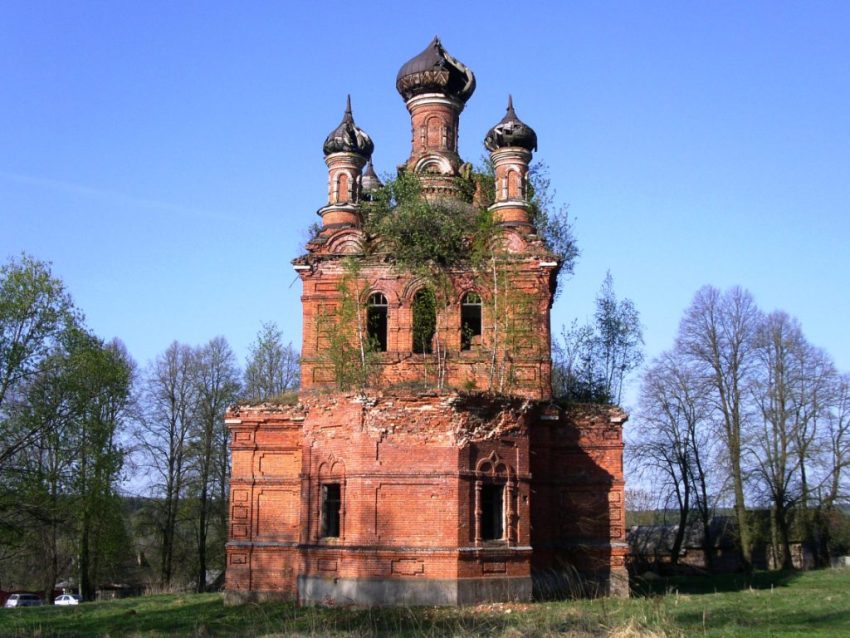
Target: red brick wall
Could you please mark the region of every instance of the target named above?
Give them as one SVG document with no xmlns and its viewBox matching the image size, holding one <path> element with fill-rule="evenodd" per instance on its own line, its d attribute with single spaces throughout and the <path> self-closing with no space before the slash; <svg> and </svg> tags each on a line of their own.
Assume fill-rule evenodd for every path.
<svg viewBox="0 0 850 638">
<path fill-rule="evenodd" d="M 621 412 L 597 407 L 569 416 L 542 403 L 474 396 L 444 395 L 358 397 L 354 395 L 305 395 L 298 406 L 242 408 L 227 414 L 232 435 L 231 536 L 228 546 L 227 588 L 232 591 L 260 590 L 295 595 L 298 575 L 330 575 L 341 578 L 434 579 L 529 577 L 532 567 L 544 569 L 567 562 L 595 574 L 621 567 L 623 533 Z M 476 541 L 476 481 L 507 483 L 508 491 L 505 541 Z M 340 482 L 343 500 L 339 538 L 320 538 L 321 483 Z M 591 552 L 578 547 L 593 544 Z"/>
<path fill-rule="evenodd" d="M 445 386 L 461 389 L 496 390 L 530 398 L 548 398 L 551 394 L 551 370 L 549 308 L 551 300 L 553 274 L 551 265 L 541 266 L 539 258 L 526 258 L 512 269 L 508 279 L 499 283 L 501 290 L 494 296 L 492 283 L 484 272 L 476 281 L 467 271 L 452 275 L 453 292 L 446 306 L 438 314 L 439 333 L 437 337 L 446 367 Z M 357 284 L 347 281 L 349 289 L 359 292 L 363 304 L 372 292 L 382 292 L 389 302 L 387 351 L 375 354 L 373 358 L 376 369 L 373 384 L 381 388 L 407 383 L 423 382 L 427 385 L 436 386 L 437 354 L 413 354 L 412 318 L 412 299 L 423 285 L 407 276 L 401 276 L 388 265 L 379 263 L 362 267 Z M 336 324 L 342 297 L 340 286 L 347 274 L 339 260 L 327 260 L 318 263 L 313 269 L 301 271 L 304 287 L 303 296 L 302 388 L 307 389 L 318 386 L 333 386 L 335 380 L 330 353 L 330 335 Z M 467 291 L 477 291 L 483 300 L 481 343 L 466 351 L 461 350 L 461 299 Z M 352 343 L 356 343 L 356 325 L 347 326 Z M 497 360 L 496 373 L 492 364 L 494 346 Z M 494 334 L 494 320 L 500 328 Z"/>
</svg>

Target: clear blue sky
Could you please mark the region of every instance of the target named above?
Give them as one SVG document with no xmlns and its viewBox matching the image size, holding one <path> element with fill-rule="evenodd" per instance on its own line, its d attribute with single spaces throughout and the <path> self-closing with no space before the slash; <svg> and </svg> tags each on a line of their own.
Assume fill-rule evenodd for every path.
<svg viewBox="0 0 850 638">
<path fill-rule="evenodd" d="M 850 370 L 848 276 L 850 258 L 850 2 L 499 2 L 275 3 L 5 1 L 0 20 L 0 260 L 24 251 L 52 263 L 100 337 L 120 337 L 142 365 L 176 339 L 193 345 L 224 334 L 242 360 L 262 320 L 275 320 L 294 343 L 300 343 L 300 284 L 290 266 L 327 192 L 321 142 L 341 118 L 346 93 L 352 93 L 355 120 L 374 138 L 377 171 L 388 174 L 409 152 L 409 116 L 393 85 L 398 68 L 438 33 L 449 51 L 474 70 L 479 84 L 461 119 L 461 155 L 475 162 L 483 155 L 483 134 L 503 116 L 507 94 L 512 92 L 518 114 L 538 131 L 538 158 L 548 163 L 560 200 L 570 205 L 582 255 L 554 309 L 553 326 L 592 315 L 595 293 L 610 268 L 618 295 L 632 298 L 642 315 L 649 357 L 671 346 L 679 318 L 700 285 L 745 286 L 764 309 L 782 308 L 799 318 L 810 340 L 830 351 L 841 369 Z"/>
</svg>

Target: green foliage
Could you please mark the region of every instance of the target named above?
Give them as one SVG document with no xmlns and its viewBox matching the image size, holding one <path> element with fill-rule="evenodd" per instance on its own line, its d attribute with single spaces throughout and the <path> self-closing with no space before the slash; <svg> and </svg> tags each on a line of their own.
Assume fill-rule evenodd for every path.
<svg viewBox="0 0 850 638">
<path fill-rule="evenodd" d="M 411 172 L 403 172 L 394 180 L 390 180 L 373 194 L 373 200 L 364 204 L 365 228 L 370 236 L 379 238 L 381 251 L 388 253 L 399 270 L 422 276 L 469 261 L 471 250 L 471 230 L 486 226 L 480 213 L 467 204 L 449 200 L 430 202 L 422 195 L 419 178 Z"/>
<path fill-rule="evenodd" d="M 530 166 L 529 173 L 530 201 L 531 205 L 531 220 L 544 243 L 561 261 L 559 277 L 572 274 L 579 252 L 573 228 L 568 216 L 568 205 L 556 205 L 555 192 L 552 188 L 547 166 L 540 161 Z"/>
<path fill-rule="evenodd" d="M 569 328 L 562 327 L 561 341 L 553 341 L 553 391 L 558 398 L 573 402 L 608 403 L 620 404 L 624 381 L 628 374 L 640 366 L 643 360 L 643 337 L 638 312 L 630 299 L 618 300 L 613 289 L 613 279 L 608 272 L 597 297 L 594 323 L 583 325 L 574 320 Z"/>
<path fill-rule="evenodd" d="M 275 322 L 263 322 L 254 342 L 250 347 L 248 359 L 246 363 L 243 396 L 248 402 L 259 403 L 297 389 L 300 384 L 300 363 L 298 351 L 290 343 L 284 345 L 283 334 Z"/>
<path fill-rule="evenodd" d="M 413 350 L 417 353 L 432 353 L 432 342 L 437 326 L 437 304 L 435 296 L 432 290 L 428 288 L 423 288 L 414 296 L 412 306 L 413 323 L 412 327 L 413 337 Z"/>
<path fill-rule="evenodd" d="M 30 565 L 39 565 L 39 586 L 46 590 L 52 588 L 65 564 L 73 557 L 76 561 L 76 574 L 85 593 L 91 594 L 93 585 L 126 551 L 125 535 L 115 492 L 126 453 L 117 441 L 128 414 L 134 366 L 120 343 L 105 344 L 81 328 L 68 328 L 60 337 L 54 349 L 43 361 L 38 373 L 31 377 L 11 419 L 18 431 L 29 433 L 26 444 L 10 458 L 2 480 L 3 489 L 12 489 L 17 496 L 17 509 L 4 512 L 4 520 L 18 527 L 17 540 L 25 545 L 37 545 L 40 553 L 29 557 Z"/>
<path fill-rule="evenodd" d="M 25 255 L 7 262 L 0 270 L 0 559 L 7 551 L 23 554 L 16 566 L 29 569 L 15 576 L 47 592 L 73 558 L 81 586 L 88 592 L 126 550 L 123 526 L 117 507 L 116 491 L 126 453 L 118 441 L 130 410 L 134 365 L 120 342 L 105 343 L 87 331 L 61 281 L 52 275 L 49 265 Z"/>
<path fill-rule="evenodd" d="M 324 348 L 323 356 L 331 368 L 335 384 L 340 390 L 361 389 L 368 386 L 374 373 L 374 361 L 378 344 L 369 339 L 366 324 L 366 310 L 363 303 L 363 284 L 360 277 L 361 265 L 358 260 L 348 257 L 343 262 L 344 274 L 337 287 L 339 295 L 334 314 L 318 316 L 317 332 L 327 339 L 328 347 Z"/>
<path fill-rule="evenodd" d="M 7 396 L 38 371 L 41 363 L 55 346 L 59 336 L 80 318 L 62 282 L 52 274 L 49 263 L 39 261 L 25 254 L 18 259 L 11 259 L 0 268 L 0 424 L 3 419 L 3 406 Z M 8 438 L 3 435 L 0 447 L 0 466 L 8 450 Z"/>
</svg>

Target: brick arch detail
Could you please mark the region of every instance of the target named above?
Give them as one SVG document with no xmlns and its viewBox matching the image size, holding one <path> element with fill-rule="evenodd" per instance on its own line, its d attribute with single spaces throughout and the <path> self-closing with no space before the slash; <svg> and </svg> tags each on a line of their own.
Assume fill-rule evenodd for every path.
<svg viewBox="0 0 850 638">
<path fill-rule="evenodd" d="M 399 296 L 401 304 L 408 305 L 412 304 L 414 296 L 421 290 L 428 288 L 427 282 L 423 278 L 417 277 L 412 279 L 404 285 Z"/>
<path fill-rule="evenodd" d="M 427 171 L 425 170 L 431 166 L 435 166 L 439 169 L 439 174 L 446 175 L 452 175 L 452 167 L 448 160 L 444 157 L 436 155 L 428 155 L 418 160 L 414 168 L 414 173 L 421 174 Z"/>
<path fill-rule="evenodd" d="M 482 301 L 491 299 L 491 297 L 486 290 L 482 290 L 474 286 L 463 286 L 458 288 L 453 298 L 453 303 L 458 306 L 462 303 L 464 296 L 470 293 L 475 293 L 480 297 Z"/>
<path fill-rule="evenodd" d="M 516 474 L 513 467 L 493 450 L 488 456 L 478 460 L 475 471 L 481 478 L 500 479 L 507 480 L 515 478 Z"/>
<path fill-rule="evenodd" d="M 328 253 L 335 254 L 357 254 L 363 251 L 364 236 L 361 230 L 354 229 L 346 229 L 335 233 L 330 237 L 326 245 Z"/>
<path fill-rule="evenodd" d="M 476 546 L 481 546 L 484 542 L 482 537 L 481 522 L 483 512 L 481 502 L 483 486 L 487 484 L 500 484 L 505 486 L 503 506 L 504 510 L 504 540 L 509 546 L 517 544 L 519 536 L 519 514 L 516 501 L 518 492 L 518 487 L 515 469 L 500 456 L 496 451 L 492 451 L 489 455 L 479 460 L 476 464 L 476 477 L 474 484 L 473 508 L 474 512 L 473 540 Z"/>
<path fill-rule="evenodd" d="M 385 284 L 380 286 L 376 285 L 367 285 L 363 293 L 361 293 L 360 300 L 361 304 L 366 305 L 373 294 L 380 293 L 384 295 L 390 308 L 398 307 L 402 304 L 402 299 L 397 291 L 391 286 Z"/>
</svg>

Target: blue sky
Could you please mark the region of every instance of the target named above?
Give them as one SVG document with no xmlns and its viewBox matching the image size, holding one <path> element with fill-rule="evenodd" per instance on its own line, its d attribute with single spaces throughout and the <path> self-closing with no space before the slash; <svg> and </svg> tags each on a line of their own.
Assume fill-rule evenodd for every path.
<svg viewBox="0 0 850 638">
<path fill-rule="evenodd" d="M 740 285 L 751 290 L 762 309 L 782 308 L 799 318 L 809 339 L 830 352 L 842 370 L 850 370 L 848 277 L 850 225 L 850 2 L 556 2 L 419 3 L 5 2 L 0 26 L 0 259 L 24 252 L 51 261 L 100 337 L 120 337 L 142 365 L 176 340 L 195 345 L 224 334 L 242 360 L 262 321 L 275 320 L 296 345 L 300 340 L 300 285 L 288 262 L 301 252 L 306 230 L 326 196 L 322 141 L 341 119 L 346 93 L 351 93 L 356 122 L 375 140 L 378 173 L 388 174 L 409 155 L 409 116 L 393 85 L 398 68 L 439 33 L 448 51 L 472 68 L 479 84 L 461 119 L 460 154 L 473 162 L 482 158 L 484 133 L 503 116 L 507 95 L 512 92 L 518 115 L 538 131 L 540 159 L 548 164 L 559 201 L 569 204 L 582 254 L 553 311 L 553 326 L 592 316 L 594 297 L 609 268 L 618 294 L 632 299 L 641 313 L 649 357 L 671 346 L 681 314 L 700 285 Z"/>
</svg>

